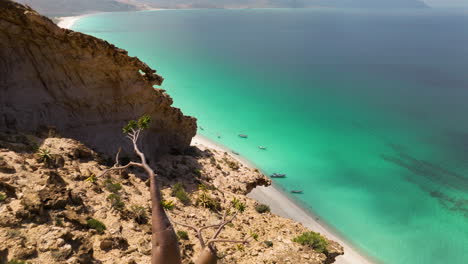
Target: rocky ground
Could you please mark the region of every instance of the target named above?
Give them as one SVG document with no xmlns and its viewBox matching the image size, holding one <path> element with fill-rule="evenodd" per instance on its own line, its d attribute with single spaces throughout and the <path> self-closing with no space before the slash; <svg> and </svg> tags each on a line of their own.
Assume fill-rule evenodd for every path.
<svg viewBox="0 0 468 264">
<path fill-rule="evenodd" d="M 13 260 L 24 260 L 29 263 L 150 263 L 151 229 L 148 221 L 150 204 L 147 178 L 143 173 L 136 170 L 99 177 L 114 161 L 101 159 L 98 154 L 75 140 L 55 137 L 39 138 L 34 136 L 1 134 L 0 142 L 0 264 Z M 343 253 L 342 247 L 330 240 L 326 254 L 315 252 L 312 248 L 292 242 L 293 238 L 308 230 L 301 225 L 268 212 L 260 213 L 255 210 L 257 203 L 244 195 L 257 185 L 267 185 L 271 182 L 258 171 L 245 167 L 226 153 L 201 147 L 192 147 L 187 153 L 163 157 L 154 167 L 161 181 L 166 202 L 172 209 L 167 211 L 173 221 L 199 226 L 217 223 L 234 198 L 246 204 L 246 208 L 222 233 L 221 238 L 242 239 L 253 234 L 259 235 L 245 245 L 222 243 L 216 244 L 222 263 L 256 264 L 263 263 L 331 263 L 335 256 Z M 188 236 L 180 232 L 180 244 L 185 263 L 191 263 L 200 250 L 195 232 L 179 225 L 174 225 L 177 231 L 186 231 Z M 203 236 L 209 237 L 214 231 L 207 229 Z M 129 159 L 121 156 L 121 163 Z"/>
</svg>

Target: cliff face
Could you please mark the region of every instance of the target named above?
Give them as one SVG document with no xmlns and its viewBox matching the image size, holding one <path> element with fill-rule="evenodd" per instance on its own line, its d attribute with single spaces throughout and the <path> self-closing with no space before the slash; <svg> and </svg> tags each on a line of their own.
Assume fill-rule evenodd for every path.
<svg viewBox="0 0 468 264">
<path fill-rule="evenodd" d="M 184 116 L 179 109 L 171 107 L 172 99 L 160 89 L 154 89 L 152 85 L 160 85 L 164 79 L 137 58 L 128 56 L 125 50 L 119 49 L 105 41 L 83 34 L 59 28 L 47 18 L 26 7 L 8 0 L 1 0 L 0 5 L 0 131 L 19 131 L 33 133 L 52 127 L 61 135 L 77 139 L 105 154 L 114 154 L 119 146 L 129 147 L 121 131 L 122 126 L 129 120 L 148 113 L 152 119 L 152 126 L 142 139 L 144 150 L 151 158 L 172 150 L 181 151 L 187 147 L 196 132 L 196 119 Z"/>
</svg>

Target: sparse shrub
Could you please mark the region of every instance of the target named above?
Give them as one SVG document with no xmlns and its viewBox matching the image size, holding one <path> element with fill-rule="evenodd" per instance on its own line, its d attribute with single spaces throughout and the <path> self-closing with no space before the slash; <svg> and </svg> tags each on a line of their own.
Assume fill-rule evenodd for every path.
<svg viewBox="0 0 468 264">
<path fill-rule="evenodd" d="M 111 208 L 115 209 L 120 211 L 121 210 L 125 207 L 125 203 L 123 202 L 121 198 L 118 194 L 112 193 L 107 198 L 107 199 L 111 204 Z"/>
<path fill-rule="evenodd" d="M 102 233 L 106 230 L 106 226 L 101 222 L 100 221 L 93 218 L 91 218 L 87 220 L 87 224 L 90 229 L 95 229 L 98 233 Z"/>
<path fill-rule="evenodd" d="M 162 200 L 161 202 L 161 206 L 162 205 L 164 209 L 169 210 L 173 210 L 175 207 L 174 203 L 172 201 Z"/>
<path fill-rule="evenodd" d="M 258 241 L 259 235 L 256 233 L 251 233 L 250 236 L 252 238 L 256 241 Z"/>
<path fill-rule="evenodd" d="M 85 182 L 95 183 L 97 182 L 97 178 L 95 174 L 93 173 L 91 173 L 85 180 Z"/>
<path fill-rule="evenodd" d="M 132 205 L 130 208 L 131 213 L 133 218 L 136 222 L 140 224 L 144 224 L 147 223 L 148 218 L 146 208 L 142 206 L 136 205 Z"/>
<path fill-rule="evenodd" d="M 199 206 L 210 209 L 211 210 L 216 211 L 220 209 L 220 204 L 207 193 L 208 192 L 203 191 L 202 192 L 198 197 L 196 201 L 196 204 Z"/>
<path fill-rule="evenodd" d="M 305 232 L 299 236 L 295 237 L 292 242 L 295 242 L 305 246 L 308 246 L 312 248 L 317 252 L 322 253 L 326 253 L 327 251 L 328 241 L 322 236 L 318 233 L 310 231 L 311 232 Z"/>
<path fill-rule="evenodd" d="M 107 179 L 105 182 L 105 188 L 109 191 L 113 193 L 118 193 L 122 188 L 122 187 L 120 183 L 112 183 L 114 182 L 110 179 Z"/>
<path fill-rule="evenodd" d="M 39 149 L 37 153 L 36 153 L 39 162 L 44 162 L 44 163 L 51 160 L 52 158 L 52 156 L 49 149 Z"/>
<path fill-rule="evenodd" d="M 198 190 L 205 191 L 209 190 L 208 189 L 208 186 L 204 184 L 199 184 L 198 186 Z"/>
<path fill-rule="evenodd" d="M 187 232 L 185 231 L 177 231 L 177 235 L 180 240 L 189 240 L 189 237 Z"/>
<path fill-rule="evenodd" d="M 55 218 L 55 225 L 61 227 L 63 226 L 63 220 L 60 218 Z"/>
<path fill-rule="evenodd" d="M 246 208 L 246 207 L 245 203 L 242 203 L 239 199 L 235 198 L 233 198 L 233 200 L 231 202 L 232 206 L 236 209 L 241 212 L 244 212 Z"/>
<path fill-rule="evenodd" d="M 210 162 L 213 166 L 214 165 L 216 164 L 216 160 L 212 155 L 210 158 Z"/>
<path fill-rule="evenodd" d="M 261 214 L 266 212 L 270 212 L 270 207 L 267 205 L 263 204 L 259 204 L 255 206 L 255 210 L 259 213 Z"/>
<path fill-rule="evenodd" d="M 244 245 L 240 244 L 237 244 L 236 247 L 238 251 L 244 252 L 245 250 L 245 249 Z"/>
<path fill-rule="evenodd" d="M 184 187 L 182 183 L 176 183 L 172 188 L 171 192 L 171 196 L 175 197 L 180 200 L 183 204 L 189 204 L 190 202 L 190 198 L 186 191 L 185 191 Z"/>
<path fill-rule="evenodd" d="M 5 193 L 0 192 L 0 203 L 6 200 L 7 196 Z"/>
<path fill-rule="evenodd" d="M 194 169 L 193 172 L 194 174 L 200 177 L 202 176 L 202 173 L 200 169 Z"/>
<path fill-rule="evenodd" d="M 272 247 L 273 246 L 273 242 L 271 241 L 264 241 L 263 243 L 268 247 Z"/>
<path fill-rule="evenodd" d="M 28 263 L 22 260 L 18 260 L 14 259 L 12 260 L 11 260 L 6 264 L 26 264 Z"/>
</svg>

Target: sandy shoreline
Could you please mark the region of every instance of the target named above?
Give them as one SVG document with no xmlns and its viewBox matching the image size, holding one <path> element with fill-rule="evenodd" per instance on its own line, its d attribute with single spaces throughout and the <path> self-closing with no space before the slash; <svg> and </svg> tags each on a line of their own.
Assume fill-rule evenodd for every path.
<svg viewBox="0 0 468 264">
<path fill-rule="evenodd" d="M 80 19 L 88 16 L 93 14 L 86 14 L 84 15 L 74 16 L 60 17 L 58 18 L 59 22 L 56 24 L 60 27 L 66 29 L 71 29 L 72 26 Z"/>
<path fill-rule="evenodd" d="M 261 186 L 256 188 L 250 193 L 247 196 L 261 203 L 269 205 L 273 213 L 283 217 L 291 219 L 302 224 L 313 231 L 321 233 L 330 239 L 338 242 L 344 247 L 345 255 L 337 257 L 335 264 L 371 264 L 378 263 L 361 253 L 356 249 L 347 241 L 341 237 L 333 230 L 311 213 L 302 208 L 290 198 L 278 187 L 273 185 L 266 187 Z M 201 135 L 196 135 L 192 141 L 192 145 L 203 145 L 207 147 L 230 153 L 232 157 L 233 157 L 246 166 L 253 168 L 257 167 L 253 163 L 237 155 L 234 155 L 230 149 L 222 145 L 216 143 Z"/>
</svg>

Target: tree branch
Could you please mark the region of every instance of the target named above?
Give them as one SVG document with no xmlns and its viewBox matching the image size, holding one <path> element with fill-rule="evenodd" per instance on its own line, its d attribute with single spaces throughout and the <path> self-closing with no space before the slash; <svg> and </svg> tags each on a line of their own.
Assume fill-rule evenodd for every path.
<svg viewBox="0 0 468 264">
<path fill-rule="evenodd" d="M 201 247 L 204 248 L 206 244 L 205 243 L 202 233 L 203 230 L 210 228 L 218 227 L 219 225 L 220 224 L 204 226 L 200 228 L 198 228 L 194 226 L 178 222 L 177 222 L 172 219 L 170 221 L 175 224 L 178 225 L 180 225 L 189 228 L 193 230 L 197 233 L 197 238 L 199 239 Z"/>
<path fill-rule="evenodd" d="M 119 149 L 116 155 L 114 167 L 118 167 L 119 165 L 119 155 L 122 149 L 120 146 Z"/>
<path fill-rule="evenodd" d="M 215 233 L 211 240 L 212 240 L 216 239 L 221 232 L 224 227 L 229 223 L 233 221 L 238 214 L 239 212 L 238 210 L 230 219 L 226 221 L 225 218 L 227 215 L 227 211 L 226 211 L 224 216 L 223 217 L 223 221 L 220 225 L 218 229 Z"/>
<path fill-rule="evenodd" d="M 247 244 L 249 243 L 248 239 L 242 240 L 237 240 L 221 239 L 212 239 L 208 241 L 207 244 L 208 245 L 210 246 L 211 244 L 220 242 L 225 243 L 232 243 L 243 244 Z"/>
<path fill-rule="evenodd" d="M 102 177 L 104 176 L 110 172 L 113 171 L 117 171 L 126 169 L 132 166 L 141 167 L 143 167 L 143 165 L 139 163 L 133 162 L 131 162 L 124 166 L 114 167 L 113 167 L 106 170 L 98 177 Z"/>
</svg>

